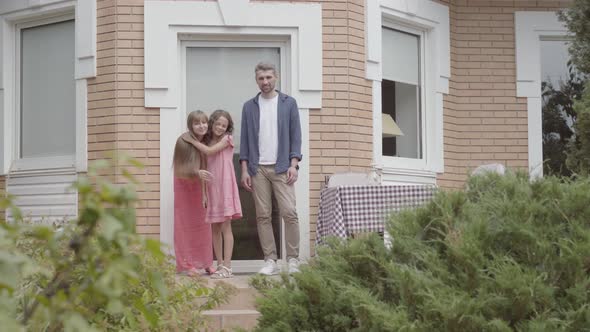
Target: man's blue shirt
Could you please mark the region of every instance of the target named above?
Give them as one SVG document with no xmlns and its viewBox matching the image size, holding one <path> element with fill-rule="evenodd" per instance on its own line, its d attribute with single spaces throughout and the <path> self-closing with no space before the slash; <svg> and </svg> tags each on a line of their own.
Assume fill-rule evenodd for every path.
<svg viewBox="0 0 590 332">
<path fill-rule="evenodd" d="M 274 171 L 278 174 L 288 171 L 292 157 L 301 160 L 302 156 L 301 151 L 301 130 L 298 106 L 294 98 L 278 91 L 277 111 L 278 143 L 277 159 Z M 255 97 L 245 102 L 242 110 L 240 144 L 240 162 L 243 160 L 248 161 L 248 173 L 252 176 L 256 175 L 260 160 L 259 149 L 260 109 L 258 102 L 259 92 Z"/>
</svg>

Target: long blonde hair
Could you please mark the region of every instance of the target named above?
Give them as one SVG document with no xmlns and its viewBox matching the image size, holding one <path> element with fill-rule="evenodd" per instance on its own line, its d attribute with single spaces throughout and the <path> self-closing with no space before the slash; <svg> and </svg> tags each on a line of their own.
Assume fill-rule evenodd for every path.
<svg viewBox="0 0 590 332">
<path fill-rule="evenodd" d="M 180 136 L 176 142 L 174 150 L 173 160 L 174 176 L 182 178 L 194 178 L 197 176 L 197 172 L 202 166 L 201 154 L 193 145 L 183 140 Z M 187 129 L 195 139 L 196 136 L 192 129 L 192 125 L 194 121 L 204 122 L 208 121 L 207 115 L 201 111 L 192 111 L 187 118 Z"/>
</svg>

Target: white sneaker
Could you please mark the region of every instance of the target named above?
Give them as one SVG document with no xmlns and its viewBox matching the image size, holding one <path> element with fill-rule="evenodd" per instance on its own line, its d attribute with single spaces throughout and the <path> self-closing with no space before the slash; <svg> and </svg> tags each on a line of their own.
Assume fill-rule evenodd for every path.
<svg viewBox="0 0 590 332">
<path fill-rule="evenodd" d="M 288 273 L 291 274 L 295 273 L 300 272 L 299 267 L 299 260 L 295 258 L 291 258 L 288 262 Z"/>
<path fill-rule="evenodd" d="M 279 268 L 274 260 L 270 259 L 267 259 L 264 266 L 260 269 L 258 273 L 264 275 L 275 275 L 279 273 Z"/>
</svg>

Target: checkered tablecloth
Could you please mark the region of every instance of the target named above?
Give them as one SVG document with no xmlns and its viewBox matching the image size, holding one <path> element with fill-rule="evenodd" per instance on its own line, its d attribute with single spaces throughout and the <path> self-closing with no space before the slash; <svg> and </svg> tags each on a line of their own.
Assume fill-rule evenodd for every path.
<svg viewBox="0 0 590 332">
<path fill-rule="evenodd" d="M 324 237 L 335 236 L 341 238 L 346 238 L 355 233 L 368 232 L 383 232 L 386 218 L 392 212 L 421 205 L 431 200 L 436 190 L 436 186 L 426 185 L 349 185 L 325 188 L 321 191 L 319 206 L 316 243 L 321 244 Z"/>
</svg>

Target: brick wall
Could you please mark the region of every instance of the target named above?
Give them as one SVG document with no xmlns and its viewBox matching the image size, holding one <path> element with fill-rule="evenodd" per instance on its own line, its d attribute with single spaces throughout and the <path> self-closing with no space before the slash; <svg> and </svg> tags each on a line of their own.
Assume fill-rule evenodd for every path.
<svg viewBox="0 0 590 332">
<path fill-rule="evenodd" d="M 122 175 L 122 169 L 127 168 L 141 184 L 138 190 L 139 199 L 137 211 L 137 228 L 139 233 L 155 236 L 159 234 L 159 110 L 144 108 L 143 25 L 143 0 L 99 0 L 97 20 L 97 78 L 89 81 L 88 96 L 88 123 L 89 161 L 108 157 L 112 151 L 122 152 L 136 159 L 146 166 L 142 169 L 131 168 L 118 162 L 110 173 L 116 183 L 123 183 L 127 180 Z"/>
<path fill-rule="evenodd" d="M 372 161 L 372 102 L 371 83 L 365 79 L 365 33 L 364 0 L 335 1 L 322 1 L 323 33 L 323 91 L 322 110 L 310 110 L 310 202 L 311 242 L 315 243 L 316 224 L 320 190 L 326 175 L 344 171 L 365 171 L 369 169 Z"/>
<path fill-rule="evenodd" d="M 479 165 L 489 163 L 502 163 L 510 168 L 528 168 L 527 111 L 526 98 L 516 98 L 516 81 L 514 11 L 535 10 L 554 10 L 566 6 L 569 1 L 493 1 L 455 0 L 450 7 L 451 31 L 451 74 L 449 95 L 444 98 L 445 173 L 438 178 L 438 185 L 448 188 L 457 188 L 463 186 L 468 172 Z"/>
<path fill-rule="evenodd" d="M 462 187 L 468 170 L 482 163 L 501 162 L 514 167 L 527 167 L 527 149 L 526 99 L 515 97 L 514 10 L 547 10 L 564 6 L 568 1 L 441 1 L 450 7 L 451 23 L 451 69 L 450 90 L 444 101 L 445 171 L 439 178 L 439 185 L 449 188 Z M 142 233 L 158 236 L 159 230 L 159 110 L 143 108 L 143 0 L 99 0 L 98 75 L 89 85 L 89 155 L 91 160 L 99 158 L 107 151 L 115 149 L 128 152 L 146 165 L 145 169 L 133 172 L 144 185 L 140 188 L 140 203 L 138 209 L 138 230 Z M 323 0 L 322 5 L 323 27 L 323 109 L 310 110 L 310 159 L 311 239 L 314 243 L 319 192 L 325 176 L 340 171 L 364 171 L 370 168 L 372 153 L 372 121 L 371 84 L 365 78 L 365 0 Z M 118 168 L 114 174 L 119 182 L 123 181 Z M 308 1 L 279 1 L 275 2 L 304 2 Z"/>
<path fill-rule="evenodd" d="M 143 169 L 133 169 L 133 175 L 142 184 L 138 189 L 139 205 L 137 211 L 137 228 L 140 233 L 159 237 L 159 143 L 159 109 L 145 109 L 144 104 L 144 83 L 143 0 L 117 0 L 117 45 L 117 82 L 118 150 L 127 153 L 145 165 Z"/>
<path fill-rule="evenodd" d="M 88 158 L 90 163 L 95 160 L 107 158 L 109 153 L 116 149 L 116 78 L 115 23 L 116 8 L 114 5 L 115 1 L 99 0 L 97 4 L 97 74 L 96 78 L 88 80 Z M 115 171 L 111 170 L 108 175 L 114 180 Z"/>
<path fill-rule="evenodd" d="M 98 91 L 96 87 L 89 91 L 92 125 L 88 124 L 91 159 L 99 158 L 104 152 L 115 148 L 120 151 L 127 151 L 147 165 L 146 169 L 135 174 L 141 182 L 145 184 L 140 194 L 140 204 L 138 208 L 138 229 L 140 233 L 157 235 L 159 231 L 159 110 L 151 110 L 143 108 L 143 0 L 124 0 L 112 1 L 99 1 L 99 64 L 103 65 L 96 80 L 101 82 L 104 90 Z M 347 170 L 366 170 L 371 164 L 372 138 L 371 87 L 364 77 L 364 0 L 334 0 L 322 2 L 323 21 L 324 75 L 323 110 L 310 110 L 310 155 L 311 171 L 311 185 L 312 242 L 315 238 L 315 224 L 320 187 L 325 175 Z M 96 98 L 117 96 L 112 105 L 98 106 Z"/>
</svg>

